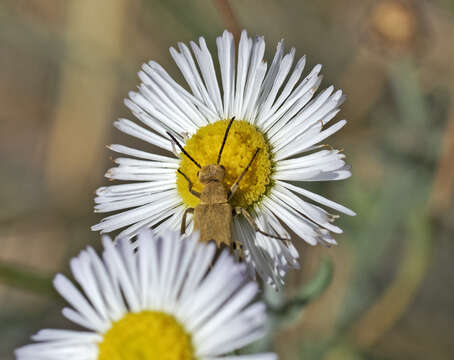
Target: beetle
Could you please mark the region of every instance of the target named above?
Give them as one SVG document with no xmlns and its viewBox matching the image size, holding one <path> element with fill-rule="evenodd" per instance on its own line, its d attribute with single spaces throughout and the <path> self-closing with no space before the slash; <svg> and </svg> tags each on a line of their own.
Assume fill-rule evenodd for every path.
<svg viewBox="0 0 454 360">
<path fill-rule="evenodd" d="M 200 199 L 200 203 L 194 208 L 188 208 L 184 211 L 180 230 L 181 234 L 185 234 L 187 213 L 193 213 L 194 227 L 194 231 L 199 231 L 200 236 L 199 241 L 206 242 L 214 241 L 218 247 L 226 246 L 235 249 L 240 245 L 233 241 L 232 232 L 232 226 L 233 216 L 243 215 L 255 231 L 269 237 L 284 241 L 290 240 L 278 236 L 267 233 L 260 229 L 250 213 L 245 208 L 239 207 L 232 207 L 230 201 L 237 190 L 240 182 L 252 164 L 261 149 L 257 148 L 247 165 L 232 185 L 228 191 L 224 185 L 225 170 L 224 166 L 220 165 L 221 156 L 231 127 L 235 117 L 232 117 L 227 126 L 221 146 L 218 155 L 216 164 L 212 164 L 201 166 L 183 147 L 171 133 L 167 133 L 185 156 L 195 164 L 199 169 L 197 174 L 199 182 L 205 186 L 200 193 L 193 189 L 193 184 L 189 178 L 178 168 L 178 172 L 185 178 L 188 183 L 189 192 Z"/>
</svg>

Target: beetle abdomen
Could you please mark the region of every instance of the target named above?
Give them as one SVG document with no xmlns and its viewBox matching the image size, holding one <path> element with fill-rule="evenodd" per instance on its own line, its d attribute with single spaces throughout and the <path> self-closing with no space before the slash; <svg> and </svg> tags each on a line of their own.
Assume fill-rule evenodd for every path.
<svg viewBox="0 0 454 360">
<path fill-rule="evenodd" d="M 230 246 L 232 242 L 232 209 L 229 203 L 223 203 L 219 204 L 201 204 L 195 207 L 194 212 L 194 231 L 199 231 L 200 235 L 199 240 L 203 242 L 215 241 L 218 247 L 222 245 Z"/>
</svg>

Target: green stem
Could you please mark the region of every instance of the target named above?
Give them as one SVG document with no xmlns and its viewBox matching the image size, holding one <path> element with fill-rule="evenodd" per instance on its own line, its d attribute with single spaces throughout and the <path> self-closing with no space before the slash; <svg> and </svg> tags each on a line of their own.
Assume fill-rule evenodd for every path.
<svg viewBox="0 0 454 360">
<path fill-rule="evenodd" d="M 333 273 L 333 263 L 328 259 L 323 259 L 316 275 L 308 284 L 304 285 L 297 295 L 293 298 L 289 300 L 279 307 L 269 305 L 269 311 L 278 316 L 283 315 L 287 315 L 295 310 L 298 311 L 310 302 L 318 297 L 324 292 L 331 282 Z"/>
<path fill-rule="evenodd" d="M 16 265 L 0 263 L 0 282 L 12 287 L 29 291 L 53 297 L 57 295 L 52 284 L 52 277 L 40 274 L 32 270 L 25 270 L 20 268 Z"/>
</svg>

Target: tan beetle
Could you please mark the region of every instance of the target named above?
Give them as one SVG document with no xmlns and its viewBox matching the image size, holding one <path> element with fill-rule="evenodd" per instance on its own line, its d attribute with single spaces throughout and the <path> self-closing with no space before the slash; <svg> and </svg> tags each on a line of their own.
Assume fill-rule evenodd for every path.
<svg viewBox="0 0 454 360">
<path fill-rule="evenodd" d="M 219 248 L 224 245 L 235 249 L 238 245 L 232 240 L 232 219 L 233 215 L 243 215 L 255 231 L 267 236 L 280 240 L 290 240 L 267 233 L 260 229 L 251 215 L 245 208 L 239 207 L 232 208 L 229 202 L 237 190 L 240 182 L 253 162 L 261 148 L 257 148 L 245 169 L 244 169 L 227 192 L 224 182 L 225 169 L 220 163 L 221 157 L 228 135 L 230 129 L 235 117 L 232 117 L 227 126 L 222 144 L 218 154 L 217 163 L 208 165 L 202 166 L 195 160 L 169 132 L 167 133 L 185 156 L 195 164 L 200 169 L 197 174 L 199 180 L 204 186 L 201 193 L 192 189 L 193 185 L 191 181 L 183 172 L 178 169 L 178 171 L 187 181 L 190 194 L 191 193 L 200 199 L 200 203 L 194 208 L 187 208 L 183 214 L 181 226 L 181 234 L 185 234 L 186 224 L 186 218 L 188 213 L 193 213 L 194 227 L 194 231 L 199 231 L 200 235 L 199 240 L 203 242 L 215 241 Z"/>
</svg>

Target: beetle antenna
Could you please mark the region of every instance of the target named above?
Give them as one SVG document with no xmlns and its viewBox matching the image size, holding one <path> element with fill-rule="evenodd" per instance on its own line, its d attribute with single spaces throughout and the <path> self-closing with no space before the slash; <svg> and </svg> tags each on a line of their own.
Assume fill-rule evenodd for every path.
<svg viewBox="0 0 454 360">
<path fill-rule="evenodd" d="M 189 159 L 199 168 L 201 168 L 201 165 L 191 156 L 187 153 L 187 152 L 173 135 L 169 132 L 167 132 L 167 133 L 177 146 L 182 152 Z"/>
<path fill-rule="evenodd" d="M 221 157 L 227 138 L 228 134 L 230 130 L 232 124 L 235 118 L 235 116 L 233 116 L 229 122 L 225 132 L 224 138 L 219 152 L 217 160 L 217 164 L 221 163 L 220 162 Z"/>
</svg>

